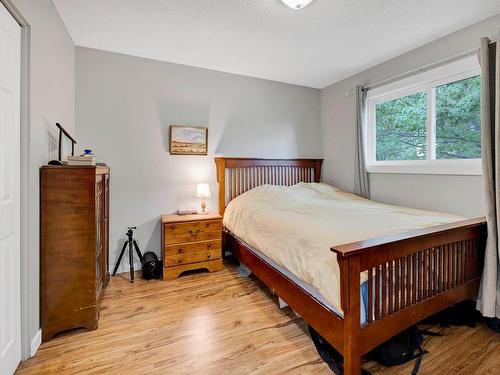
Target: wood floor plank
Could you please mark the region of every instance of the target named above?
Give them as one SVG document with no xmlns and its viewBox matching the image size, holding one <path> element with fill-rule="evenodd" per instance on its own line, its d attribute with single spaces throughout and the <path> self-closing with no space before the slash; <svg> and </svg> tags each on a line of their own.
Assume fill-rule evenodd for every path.
<svg viewBox="0 0 500 375">
<path fill-rule="evenodd" d="M 270 375 L 275 374 L 332 374 L 327 366 L 319 357 L 307 333 L 307 324 L 288 309 L 278 310 L 276 299 L 258 280 L 240 278 L 232 265 L 226 265 L 223 271 L 215 273 L 197 273 L 182 277 L 174 281 L 144 281 L 138 277 L 135 284 L 130 284 L 126 274 L 114 276 L 105 292 L 98 329 L 91 332 L 80 331 L 64 334 L 41 346 L 36 356 L 22 363 L 17 374 L 166 374 L 170 375 L 197 374 L 221 375 L 244 374 Z M 424 346 L 429 352 L 422 361 L 421 374 L 494 374 L 500 365 L 500 337 L 481 324 L 475 328 L 459 327 L 446 328 L 442 331 L 446 336 L 427 338 Z M 385 369 L 372 361 L 363 365 L 374 374 L 410 374 L 413 364 Z"/>
</svg>

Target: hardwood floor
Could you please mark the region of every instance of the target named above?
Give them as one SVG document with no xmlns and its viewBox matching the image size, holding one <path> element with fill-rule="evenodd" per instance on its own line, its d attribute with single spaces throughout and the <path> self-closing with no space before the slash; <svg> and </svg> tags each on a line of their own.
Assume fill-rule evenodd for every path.
<svg viewBox="0 0 500 375">
<path fill-rule="evenodd" d="M 68 333 L 42 345 L 36 356 L 23 363 L 18 370 L 17 374 L 208 374 L 212 375 L 235 374 L 333 374 L 320 358 L 306 333 L 306 324 L 291 311 L 277 309 L 276 299 L 259 282 L 238 277 L 232 265 L 226 265 L 223 271 L 215 273 L 195 273 L 173 281 L 144 281 L 138 277 L 135 284 L 130 284 L 125 273 L 114 277 L 105 291 L 99 327 L 96 331 Z M 424 356 L 420 374 L 496 374 L 500 364 L 500 336 L 479 324 L 476 328 L 456 327 L 439 330 L 446 336 L 426 339 L 425 348 L 431 353 Z M 363 367 L 375 374 L 410 374 L 413 364 L 385 369 L 374 363 L 365 363 Z"/>
</svg>

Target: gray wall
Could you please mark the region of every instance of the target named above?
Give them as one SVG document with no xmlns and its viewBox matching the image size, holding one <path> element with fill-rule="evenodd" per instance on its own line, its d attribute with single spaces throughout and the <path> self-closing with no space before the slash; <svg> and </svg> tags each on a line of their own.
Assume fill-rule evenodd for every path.
<svg viewBox="0 0 500 375">
<path fill-rule="evenodd" d="M 28 292 L 27 301 L 29 312 L 28 320 L 27 335 L 33 340 L 40 328 L 39 319 L 39 176 L 38 170 L 41 165 L 46 164 L 54 150 L 54 136 L 56 132 L 55 123 L 60 121 L 70 132 L 74 132 L 75 106 L 75 50 L 74 45 L 58 13 L 50 0 L 12 0 L 14 4 L 31 26 L 31 57 L 30 86 L 31 91 L 30 110 L 29 189 L 28 246 L 29 255 L 28 262 Z"/>
<path fill-rule="evenodd" d="M 81 147 L 89 147 L 95 151 L 96 157 L 106 160 L 111 168 L 110 247 L 110 262 L 114 264 L 122 244 L 126 226 L 138 225 L 138 237 L 142 250 L 153 250 L 160 253 L 160 214 L 173 212 L 180 207 L 199 207 L 199 202 L 194 196 L 196 184 L 205 181 L 210 183 L 212 197 L 207 203 L 210 210 L 217 211 L 217 189 L 213 155 L 271 157 L 321 157 L 320 122 L 320 94 L 319 90 L 157 61 L 77 47 L 76 58 L 76 99 L 77 139 Z M 209 128 L 209 156 L 175 156 L 168 153 L 168 132 L 170 124 L 204 126 Z M 122 270 L 127 270 L 128 259 L 124 259 Z"/>
<path fill-rule="evenodd" d="M 323 174 L 326 182 L 334 184 L 345 190 L 352 191 L 354 186 L 355 102 L 354 87 L 359 84 L 363 85 L 373 83 L 473 48 L 479 48 L 479 38 L 486 35 L 496 40 L 500 27 L 500 14 L 484 21 L 466 28 L 421 47 L 321 90 L 321 117 L 323 145 L 325 158 Z M 447 211 L 472 217 L 483 214 L 484 209 L 481 176 L 417 175 L 404 174 L 369 174 L 372 192 L 372 200 L 420 208 Z"/>
<path fill-rule="evenodd" d="M 217 209 L 214 155 L 274 157 L 320 157 L 325 154 L 324 176 L 326 181 L 348 190 L 353 188 L 354 122 L 354 97 L 351 92 L 356 84 L 373 82 L 476 46 L 481 35 L 495 36 L 500 22 L 500 15 L 468 28 L 331 86 L 321 91 L 321 123 L 323 143 L 320 138 L 320 94 L 318 90 L 82 48 L 77 48 L 76 59 L 77 138 L 80 145 L 94 149 L 98 157 L 107 160 L 112 168 L 111 237 L 111 259 L 113 263 L 127 225 L 139 225 L 139 241 L 143 249 L 159 250 L 160 232 L 159 215 L 182 206 L 198 206 L 198 201 L 193 198 L 196 182 L 210 181 L 213 197 L 208 203 L 210 209 Z M 39 329 L 39 216 L 38 168 L 47 162 L 54 151 L 55 122 L 60 122 L 71 132 L 75 132 L 75 47 L 51 0 L 11 0 L 31 25 L 31 99 L 29 195 L 29 255 L 28 336 L 34 338 Z M 371 175 L 373 196 L 377 200 L 412 206 L 445 210 L 472 216 L 482 213 L 483 207 L 480 177 L 399 175 Z M 209 152 L 207 156 L 169 156 L 167 131 L 170 124 L 209 125 Z"/>
</svg>

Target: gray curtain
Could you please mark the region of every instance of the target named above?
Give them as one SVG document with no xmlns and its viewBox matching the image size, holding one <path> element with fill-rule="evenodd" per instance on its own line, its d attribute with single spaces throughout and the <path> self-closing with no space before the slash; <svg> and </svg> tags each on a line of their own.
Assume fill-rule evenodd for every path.
<svg viewBox="0 0 500 375">
<path fill-rule="evenodd" d="M 481 38 L 480 56 L 482 79 L 481 114 L 481 133 L 483 182 L 485 198 L 488 234 L 482 279 L 477 303 L 477 307 L 485 317 L 500 317 L 500 234 L 499 230 L 500 224 L 500 50 L 497 43 L 490 43 L 488 38 Z"/>
<path fill-rule="evenodd" d="M 365 165 L 365 149 L 363 146 L 363 134 L 366 128 L 366 90 L 363 90 L 363 86 L 357 86 L 356 89 L 356 139 L 355 162 L 355 186 L 354 193 L 361 196 L 369 199 L 370 197 L 369 177 Z"/>
</svg>

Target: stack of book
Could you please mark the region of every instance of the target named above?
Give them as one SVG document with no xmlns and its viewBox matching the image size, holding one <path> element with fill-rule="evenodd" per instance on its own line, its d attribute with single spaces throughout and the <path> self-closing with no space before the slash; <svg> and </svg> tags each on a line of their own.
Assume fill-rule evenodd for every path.
<svg viewBox="0 0 500 375">
<path fill-rule="evenodd" d="M 67 165 L 78 165 L 83 166 L 87 165 L 90 166 L 94 166 L 96 165 L 96 161 L 94 156 L 92 155 L 90 156 L 67 156 Z"/>
</svg>

